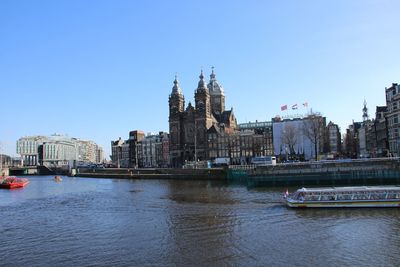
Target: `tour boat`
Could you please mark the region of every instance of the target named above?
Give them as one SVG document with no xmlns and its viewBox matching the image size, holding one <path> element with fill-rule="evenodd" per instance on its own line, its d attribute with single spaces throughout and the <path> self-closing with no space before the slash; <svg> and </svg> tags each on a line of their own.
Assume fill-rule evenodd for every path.
<svg viewBox="0 0 400 267">
<path fill-rule="evenodd" d="M 360 186 L 358 187 L 347 187 L 313 188 L 301 188 L 292 194 L 288 194 L 285 199 L 287 206 L 295 208 L 321 208 L 325 207 L 329 208 L 346 207 L 400 207 L 400 186 Z"/>
<path fill-rule="evenodd" d="M 25 178 L 17 178 L 14 176 L 7 176 L 9 177 L 1 178 L 0 179 L 0 188 L 8 189 L 21 188 L 28 184 L 29 182 L 29 180 Z"/>
</svg>

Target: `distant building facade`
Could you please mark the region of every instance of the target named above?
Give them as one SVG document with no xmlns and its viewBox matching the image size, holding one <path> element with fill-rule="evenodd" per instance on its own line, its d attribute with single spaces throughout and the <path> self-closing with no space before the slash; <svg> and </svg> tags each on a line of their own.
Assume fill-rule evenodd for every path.
<svg viewBox="0 0 400 267">
<path fill-rule="evenodd" d="M 86 141 L 75 138 L 71 138 L 60 134 L 54 134 L 50 136 L 35 136 L 23 137 L 16 141 L 16 151 L 21 157 L 21 164 L 24 166 L 34 166 L 41 165 L 53 167 L 58 167 L 72 164 L 72 161 L 82 161 L 98 163 L 99 158 L 96 156 L 102 148 L 92 141 Z"/>
<path fill-rule="evenodd" d="M 150 133 L 145 136 L 142 131 L 135 130 L 130 132 L 130 135 L 128 140 L 119 139 L 111 142 L 111 149 L 112 153 L 111 158 L 112 162 L 118 167 L 125 168 L 154 168 L 169 167 L 169 137 L 168 133 L 162 132 L 155 134 Z"/>
<path fill-rule="evenodd" d="M 387 111 L 387 106 L 377 106 L 376 109 L 374 124 L 374 139 L 376 143 L 376 152 L 375 156 L 378 157 L 384 157 L 388 156 L 389 152 L 388 132 L 386 115 Z"/>
<path fill-rule="evenodd" d="M 119 169 L 120 167 L 124 168 L 128 168 L 129 166 L 130 157 L 129 142 L 122 140 L 120 136 L 119 139 L 114 141 L 111 141 L 111 154 L 112 152 L 111 159 L 112 161 Z"/>
<path fill-rule="evenodd" d="M 138 168 L 139 166 L 139 157 L 138 144 L 145 138 L 145 134 L 143 131 L 137 130 L 133 130 L 135 131 L 130 131 L 129 136 L 129 138 L 127 142 L 129 143 L 129 167 L 134 168 Z"/>
<path fill-rule="evenodd" d="M 356 158 L 358 157 L 360 153 L 359 138 L 359 130 L 362 126 L 362 122 L 356 122 L 352 121 L 354 122 L 346 129 L 346 131 L 343 144 L 343 152 L 346 157 L 351 158 Z"/>
<path fill-rule="evenodd" d="M 328 135 L 329 145 L 329 152 L 335 156 L 338 156 L 341 152 L 341 135 L 339 126 L 330 121 L 327 126 Z"/>
<path fill-rule="evenodd" d="M 386 101 L 387 111 L 386 116 L 387 120 L 388 136 L 389 150 L 391 155 L 396 156 L 400 156 L 400 87 L 397 83 L 393 83 L 390 87 L 385 89 L 386 95 Z"/>
<path fill-rule="evenodd" d="M 43 143 L 47 141 L 49 137 L 43 136 L 31 136 L 27 137 L 23 137 L 16 141 L 16 153 L 20 155 L 21 157 L 21 162 L 23 166 L 35 166 L 39 165 L 39 147 L 43 145 Z"/>
</svg>

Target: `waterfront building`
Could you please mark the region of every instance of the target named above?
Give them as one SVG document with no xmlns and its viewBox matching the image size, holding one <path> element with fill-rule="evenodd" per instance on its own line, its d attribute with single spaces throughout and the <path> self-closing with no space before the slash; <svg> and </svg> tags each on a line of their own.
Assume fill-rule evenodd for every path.
<svg viewBox="0 0 400 267">
<path fill-rule="evenodd" d="M 157 159 L 156 150 L 157 144 L 160 144 L 161 142 L 158 135 L 150 133 L 149 132 L 141 142 L 142 158 L 143 165 L 141 167 L 149 168 L 154 167 L 158 167 L 157 164 Z"/>
<path fill-rule="evenodd" d="M 385 106 L 377 106 L 376 109 L 374 124 L 374 136 L 373 140 L 375 140 L 376 153 L 375 157 L 385 157 L 388 155 L 389 147 L 388 137 L 387 120 L 385 115 L 387 111 L 387 107 Z"/>
<path fill-rule="evenodd" d="M 359 153 L 358 157 L 363 158 L 369 157 L 369 152 L 367 148 L 367 135 L 369 127 L 367 126 L 370 126 L 365 123 L 363 123 L 359 129 L 358 132 L 358 136 L 359 144 L 358 142 L 359 148 Z"/>
<path fill-rule="evenodd" d="M 329 152 L 335 157 L 337 157 L 341 152 L 341 138 L 340 129 L 338 125 L 330 121 L 327 126 L 329 147 Z"/>
<path fill-rule="evenodd" d="M 78 155 L 78 161 L 98 163 L 101 162 L 97 157 L 98 145 L 92 141 L 78 140 L 76 140 L 77 151 Z"/>
<path fill-rule="evenodd" d="M 400 87 L 397 83 L 393 83 L 391 87 L 385 88 L 386 96 L 386 101 L 387 111 L 386 116 L 387 122 L 388 134 L 389 150 L 391 155 L 396 156 L 400 156 Z"/>
<path fill-rule="evenodd" d="M 68 165 L 72 167 L 73 161 L 77 159 L 77 144 L 72 139 L 64 138 L 64 136 L 57 135 L 57 136 L 53 135 L 52 138 L 43 143 L 43 145 L 38 150 L 42 150 L 41 157 L 40 156 L 41 165 L 51 168 L 52 167 L 59 167 Z"/>
<path fill-rule="evenodd" d="M 156 151 L 157 157 L 157 165 L 164 168 L 169 167 L 170 163 L 169 158 L 169 134 L 165 132 L 159 132 L 161 144 L 157 145 Z"/>
<path fill-rule="evenodd" d="M 304 136 L 303 131 L 304 124 L 302 119 L 293 119 L 291 120 L 273 121 L 273 144 L 275 155 L 278 158 L 282 160 L 287 160 L 292 157 L 297 158 L 308 160 L 313 159 L 313 145 L 309 139 Z"/>
<path fill-rule="evenodd" d="M 296 159 L 305 160 L 317 159 L 322 154 L 327 152 L 328 142 L 326 135 L 327 132 L 326 127 L 326 118 L 318 114 L 311 114 L 304 118 L 298 118 L 285 120 L 281 120 L 278 118 L 273 118 L 273 146 L 276 157 L 282 160 Z"/>
<path fill-rule="evenodd" d="M 138 130 L 134 130 L 129 132 L 129 138 L 128 140 L 130 153 L 129 151 L 129 167 L 133 168 L 137 168 L 139 167 L 138 156 L 138 143 L 142 141 L 144 139 L 145 135 L 143 131 Z"/>
<path fill-rule="evenodd" d="M 357 158 L 360 153 L 359 146 L 359 130 L 362 126 L 362 122 L 356 122 L 352 121 L 354 122 L 346 129 L 346 133 L 344 137 L 343 148 L 343 153 L 349 158 Z"/>
<path fill-rule="evenodd" d="M 153 134 L 149 133 L 140 143 L 140 167 L 149 168 L 155 168 L 168 167 L 169 163 L 169 149 L 168 134 L 164 132 L 160 132 L 157 134 Z"/>
<path fill-rule="evenodd" d="M 111 153 L 112 151 L 111 159 L 114 164 L 119 168 L 121 167 L 124 168 L 128 168 L 129 166 L 129 157 L 130 153 L 129 148 L 129 142 L 122 140 L 120 136 L 119 139 L 114 141 L 111 141 Z"/>
<path fill-rule="evenodd" d="M 99 162 L 96 156 L 97 150 L 102 149 L 102 148 L 92 141 L 87 141 L 58 134 L 54 134 L 49 136 L 33 136 L 23 137 L 16 141 L 16 151 L 21 157 L 21 164 L 24 166 L 33 166 L 42 165 L 54 167 L 60 167 L 65 165 L 69 165 L 71 161 Z"/>
<path fill-rule="evenodd" d="M 31 136 L 27 137 L 23 137 L 16 141 L 16 153 L 20 155 L 21 157 L 21 164 L 24 166 L 35 166 L 39 165 L 39 152 L 38 150 L 39 146 L 43 145 L 44 142 L 48 140 L 48 137 L 44 136 Z"/>
<path fill-rule="evenodd" d="M 105 162 L 104 151 L 102 147 L 98 146 L 97 145 L 96 154 L 96 163 L 103 163 Z"/>
<path fill-rule="evenodd" d="M 8 156 L 10 155 L 0 154 L 0 170 L 4 167 L 13 166 L 13 161 L 12 157 Z"/>
<path fill-rule="evenodd" d="M 144 168 L 169 167 L 169 134 L 161 131 L 157 134 L 148 133 L 145 137 L 142 131 L 135 130 L 129 133 L 129 139 L 124 141 L 120 138 L 117 140 L 111 142 L 111 149 L 112 153 L 111 158 L 112 162 L 118 167 L 127 168 Z"/>
<path fill-rule="evenodd" d="M 246 164 L 250 163 L 252 157 L 270 156 L 274 155 L 273 140 L 273 133 L 272 121 L 260 122 L 254 122 L 242 123 L 238 125 L 238 131 L 235 133 L 230 135 L 228 146 L 229 150 L 229 155 L 231 159 L 231 164 Z"/>
<path fill-rule="evenodd" d="M 218 128 L 218 132 L 230 134 L 235 132 L 237 125 L 233 110 L 225 110 L 225 96 L 223 87 L 217 81 L 213 69 L 210 77 L 210 81 L 207 87 L 202 70 L 199 79 L 198 86 L 195 92 L 195 107 L 190 102 L 185 110 L 185 100 L 178 81 L 175 76 L 172 92 L 169 96 L 169 121 L 170 137 L 169 141 L 170 163 L 172 167 L 180 167 L 187 161 L 202 161 L 208 159 L 209 154 L 208 149 L 208 141 L 207 132 L 211 127 Z"/>
</svg>

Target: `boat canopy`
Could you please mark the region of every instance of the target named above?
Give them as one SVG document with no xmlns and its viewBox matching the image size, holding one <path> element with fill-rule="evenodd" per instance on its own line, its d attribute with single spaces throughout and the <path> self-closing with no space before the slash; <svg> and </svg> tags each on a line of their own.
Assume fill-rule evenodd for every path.
<svg viewBox="0 0 400 267">
<path fill-rule="evenodd" d="M 315 188 L 302 188 L 297 190 L 296 192 L 308 192 L 312 193 L 333 192 L 342 192 L 347 191 L 345 192 L 354 191 L 388 191 L 386 190 L 395 191 L 400 191 L 400 186 L 357 186 L 353 187 L 335 187 Z"/>
</svg>

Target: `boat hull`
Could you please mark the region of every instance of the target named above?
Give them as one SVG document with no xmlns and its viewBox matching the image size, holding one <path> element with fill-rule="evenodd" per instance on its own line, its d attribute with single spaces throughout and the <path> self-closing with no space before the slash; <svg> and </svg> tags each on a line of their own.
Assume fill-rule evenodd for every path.
<svg viewBox="0 0 400 267">
<path fill-rule="evenodd" d="M 25 179 L 16 179 L 16 180 L 8 182 L 4 182 L 0 183 L 0 188 L 3 189 L 11 189 L 22 188 L 28 184 L 29 182 L 29 180 Z"/>
</svg>

